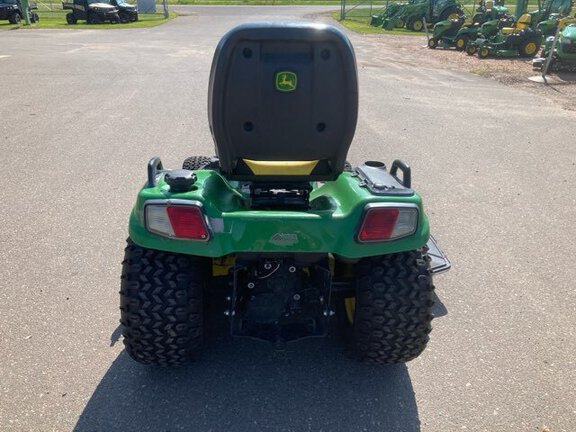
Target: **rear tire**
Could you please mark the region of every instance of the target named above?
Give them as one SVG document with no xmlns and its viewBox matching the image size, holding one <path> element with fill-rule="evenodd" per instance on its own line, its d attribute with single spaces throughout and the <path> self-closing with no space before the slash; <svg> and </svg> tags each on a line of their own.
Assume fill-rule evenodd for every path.
<svg viewBox="0 0 576 432">
<path fill-rule="evenodd" d="M 531 39 L 523 42 L 522 43 L 519 48 L 519 53 L 520 57 L 527 58 L 531 58 L 535 57 L 537 53 L 540 48 L 540 41 Z"/>
<path fill-rule="evenodd" d="M 484 59 L 488 57 L 490 54 L 490 52 L 488 48 L 486 47 L 481 47 L 478 51 L 478 56 L 480 59 Z"/>
<path fill-rule="evenodd" d="M 203 293 L 209 262 L 205 258 L 164 252 L 140 247 L 128 240 L 122 269 L 120 299 L 121 321 L 126 351 L 136 361 L 146 365 L 175 366 L 182 365 L 199 354 L 203 343 Z"/>
<path fill-rule="evenodd" d="M 362 259 L 355 267 L 355 276 L 357 280 L 355 304 L 349 299 L 344 299 L 344 309 L 346 313 L 340 314 L 346 321 L 353 317 L 352 322 L 348 324 L 345 334 L 350 343 L 352 351 L 360 360 L 370 363 L 381 364 L 394 364 L 407 362 L 419 356 L 427 345 L 431 328 L 434 286 L 429 271 L 429 258 L 420 251 L 412 251 Z"/>
<path fill-rule="evenodd" d="M 10 16 L 9 21 L 12 24 L 19 24 L 21 20 L 21 17 L 17 11 Z"/>
<path fill-rule="evenodd" d="M 183 163 L 182 169 L 193 170 L 205 169 L 211 162 L 212 158 L 205 156 L 193 156 L 186 159 Z"/>
<path fill-rule="evenodd" d="M 454 44 L 457 51 L 463 51 L 466 49 L 468 41 L 468 38 L 464 36 L 460 36 L 455 40 Z"/>
<path fill-rule="evenodd" d="M 416 32 L 420 32 L 423 30 L 424 26 L 422 19 L 418 18 L 414 18 L 416 19 L 411 19 L 407 24 L 408 29 L 409 29 Z"/>
<path fill-rule="evenodd" d="M 66 20 L 69 25 L 73 25 L 77 23 L 77 20 L 73 13 L 68 13 L 66 16 Z"/>
<path fill-rule="evenodd" d="M 465 14 L 463 12 L 460 8 L 454 7 L 450 7 L 443 11 L 439 17 L 438 21 L 443 21 L 449 19 L 456 19 Z"/>
</svg>

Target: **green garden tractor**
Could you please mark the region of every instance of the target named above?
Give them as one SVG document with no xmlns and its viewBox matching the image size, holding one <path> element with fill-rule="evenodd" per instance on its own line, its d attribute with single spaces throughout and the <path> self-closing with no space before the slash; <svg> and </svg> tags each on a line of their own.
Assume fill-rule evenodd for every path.
<svg viewBox="0 0 576 432">
<path fill-rule="evenodd" d="M 513 25 L 514 21 L 513 16 L 508 13 L 508 9 L 502 3 L 494 4 L 490 1 L 481 0 L 479 7 L 473 17 L 472 21 L 467 23 L 464 16 L 455 19 L 451 19 L 438 22 L 434 26 L 433 34 L 428 41 L 428 47 L 434 49 L 438 47 L 447 49 L 454 48 L 458 51 L 464 51 L 469 40 L 476 40 L 480 32 L 482 24 L 490 20 L 497 20 L 499 26 Z"/>
<path fill-rule="evenodd" d="M 457 18 L 464 15 L 461 4 L 454 0 L 414 0 L 408 3 L 395 6 L 383 21 L 382 27 L 387 30 L 404 27 L 404 26 L 409 30 L 420 32 L 424 29 L 425 24 L 432 25 L 440 21 Z M 390 8 L 392 4 L 387 7 Z"/>
<path fill-rule="evenodd" d="M 383 162 L 368 161 L 354 168 L 345 161 L 356 127 L 358 107 L 358 83 L 354 52 L 348 38 L 335 27 L 309 23 L 261 23 L 240 25 L 224 36 L 216 49 L 210 74 L 208 104 L 209 122 L 216 149 L 216 157 L 195 156 L 185 160 L 182 169 L 165 169 L 157 156 L 147 165 L 147 181 L 139 193 L 131 215 L 121 279 L 121 320 L 126 351 L 137 362 L 162 366 L 181 365 L 202 352 L 205 324 L 214 313 L 228 321 L 231 336 L 263 340 L 280 346 L 304 338 L 324 336 L 335 327 L 340 328 L 354 357 L 375 364 L 403 363 L 417 357 L 426 347 L 431 329 L 433 298 L 432 275 L 447 270 L 451 266 L 430 235 L 430 226 L 420 196 L 412 188 L 410 166 L 396 159 L 388 170 Z M 330 326 L 332 319 L 339 319 L 341 326 Z M 220 294 L 222 303 L 210 299 Z"/>
<path fill-rule="evenodd" d="M 549 70 L 556 72 L 559 71 L 565 71 L 576 72 L 576 24 L 570 24 L 563 29 L 559 34 L 558 41 L 556 42 L 549 66 Z M 547 40 L 542 50 L 541 57 L 534 59 L 532 64 L 535 69 L 542 69 L 546 61 L 550 54 L 553 47 L 555 37 L 551 35 Z"/>
<path fill-rule="evenodd" d="M 534 57 L 540 48 L 544 36 L 554 31 L 559 22 L 558 17 L 565 16 L 572 10 L 573 0 L 538 0 L 538 9 L 528 12 L 528 0 L 517 0 L 515 14 L 517 20 L 514 26 L 501 28 L 494 36 L 489 37 L 481 36 L 477 39 L 468 43 L 466 50 L 468 54 L 477 53 L 479 58 L 485 58 L 489 56 L 506 57 Z M 483 26 L 493 26 L 493 22 L 487 22 Z"/>
<path fill-rule="evenodd" d="M 522 57 L 527 58 L 535 56 L 540 48 L 542 39 L 542 33 L 537 29 L 532 28 L 530 25 L 531 17 L 527 14 L 523 14 L 513 27 L 506 27 L 500 28 L 499 20 L 488 21 L 481 26 L 479 37 L 475 40 L 470 40 L 467 45 L 466 52 L 470 55 L 477 54 L 479 58 L 483 59 L 490 56 L 503 57 Z"/>
</svg>

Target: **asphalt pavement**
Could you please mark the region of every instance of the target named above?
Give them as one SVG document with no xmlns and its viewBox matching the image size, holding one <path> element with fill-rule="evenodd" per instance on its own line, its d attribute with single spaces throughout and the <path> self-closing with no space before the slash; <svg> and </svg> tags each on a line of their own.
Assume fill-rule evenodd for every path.
<svg viewBox="0 0 576 432">
<path fill-rule="evenodd" d="M 576 148 L 574 144 L 575 116 L 542 98 L 469 73 L 445 69 L 427 69 L 404 61 L 392 48 L 374 41 L 381 36 L 350 35 L 357 54 L 360 85 L 360 112 L 356 136 L 349 155 L 349 161 L 406 159 L 411 165 L 413 186 L 423 195 L 435 237 L 454 263 L 452 271 L 435 279 L 439 301 L 428 350 L 405 366 L 376 367 L 359 364 L 347 357 L 338 339 L 306 340 L 279 352 L 266 344 L 230 338 L 216 329 L 202 359 L 178 370 L 146 368 L 132 361 L 125 353 L 118 333 L 120 268 L 129 214 L 138 190 L 145 181 L 147 159 L 157 154 L 168 167 L 178 167 L 187 156 L 213 153 L 206 108 L 208 77 L 212 54 L 220 37 L 234 25 L 245 21 L 318 17 L 325 7 L 178 7 L 181 17 L 152 29 L 72 30 L 21 30 L 0 32 L 0 149 L 2 159 L 0 201 L 0 431 L 396 431 L 492 431 L 576 432 L 576 274 L 574 243 L 576 236 Z"/>
</svg>

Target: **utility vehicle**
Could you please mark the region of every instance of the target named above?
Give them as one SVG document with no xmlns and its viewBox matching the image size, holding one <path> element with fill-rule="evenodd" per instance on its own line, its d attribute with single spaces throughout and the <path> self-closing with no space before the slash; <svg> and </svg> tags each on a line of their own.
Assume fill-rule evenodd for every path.
<svg viewBox="0 0 576 432">
<path fill-rule="evenodd" d="M 129 3 L 125 0 L 110 0 L 110 4 L 118 8 L 118 13 L 120 20 L 120 22 L 125 23 L 138 21 L 138 11 L 137 6 Z"/>
<path fill-rule="evenodd" d="M 0 20 L 8 20 L 12 24 L 19 24 L 22 19 L 24 19 L 24 12 L 23 7 L 20 0 L 0 0 Z M 31 23 L 39 22 L 39 17 L 35 10 L 37 10 L 37 4 L 33 2 L 29 2 L 28 7 L 28 11 Z"/>
<path fill-rule="evenodd" d="M 144 364 L 179 365 L 201 353 L 206 312 L 205 305 L 208 293 L 223 289 L 227 304 L 221 312 L 228 317 L 232 336 L 257 339 L 281 345 L 304 338 L 326 336 L 333 314 L 340 318 L 352 352 L 361 360 L 379 364 L 406 362 L 418 356 L 426 346 L 431 328 L 433 299 L 432 275 L 451 267 L 433 240 L 421 197 L 412 188 L 410 166 L 397 159 L 388 170 L 383 162 L 368 161 L 353 169 L 345 160 L 357 125 L 358 89 L 355 55 L 347 37 L 334 27 L 314 23 L 245 23 L 226 34 L 217 47 L 210 72 L 208 109 L 210 126 L 216 149 L 216 157 L 194 156 L 184 161 L 182 169 L 166 170 L 158 157 L 151 158 L 147 168 L 147 181 L 139 193 L 129 221 L 129 236 L 121 275 L 121 318 L 125 346 L 129 356 Z"/>
<path fill-rule="evenodd" d="M 72 11 L 66 14 L 66 20 L 68 24 L 72 25 L 76 24 L 78 20 L 85 20 L 89 24 L 98 24 L 108 22 L 115 24 L 120 23 L 119 9 L 112 5 L 109 0 L 73 0 L 70 2 L 62 2 L 63 9 Z"/>
</svg>

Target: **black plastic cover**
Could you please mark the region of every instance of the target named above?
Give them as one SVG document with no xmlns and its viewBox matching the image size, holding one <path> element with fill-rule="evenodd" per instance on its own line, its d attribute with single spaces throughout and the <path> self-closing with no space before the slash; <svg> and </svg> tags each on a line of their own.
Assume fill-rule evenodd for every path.
<svg viewBox="0 0 576 432">
<path fill-rule="evenodd" d="M 356 168 L 355 172 L 358 176 L 361 185 L 369 189 L 372 194 L 384 196 L 388 195 L 411 196 L 415 193 L 412 189 L 403 185 L 396 176 L 394 176 L 387 172 L 384 163 L 373 161 L 368 161 Z M 394 166 L 398 166 L 397 162 L 396 160 Z M 404 163 L 406 167 L 408 166 Z"/>
<path fill-rule="evenodd" d="M 170 191 L 174 193 L 178 193 L 185 192 L 189 191 L 197 181 L 197 176 L 193 171 L 182 169 L 177 169 L 166 172 L 164 179 L 166 183 L 170 186 Z"/>
<path fill-rule="evenodd" d="M 261 161 L 321 161 L 310 175 L 260 175 L 257 179 L 266 181 L 291 180 L 333 180 L 342 172 L 349 147 L 355 131 L 358 106 L 358 90 L 356 64 L 353 49 L 346 35 L 332 26 L 308 23 L 281 22 L 248 24 L 237 27 L 223 37 L 215 52 L 210 77 L 208 108 L 210 126 L 223 174 L 232 179 L 255 179 L 254 174 L 242 163 L 242 159 Z M 279 89 L 279 78 L 284 72 L 290 85 Z"/>
</svg>

